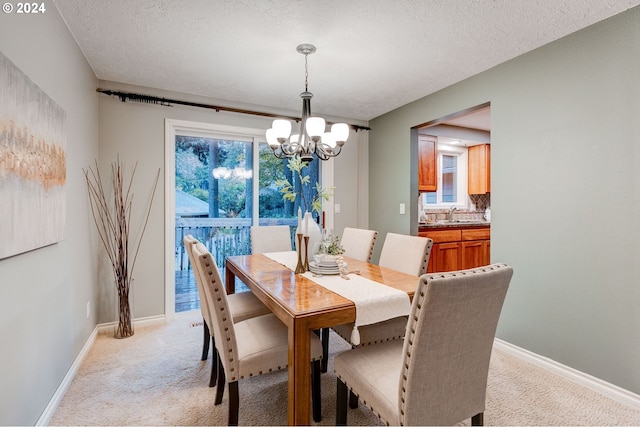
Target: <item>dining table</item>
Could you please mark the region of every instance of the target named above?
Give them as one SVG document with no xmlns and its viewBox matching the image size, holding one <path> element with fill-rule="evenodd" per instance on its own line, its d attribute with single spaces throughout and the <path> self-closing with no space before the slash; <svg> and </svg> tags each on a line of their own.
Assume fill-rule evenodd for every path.
<svg viewBox="0 0 640 427">
<path fill-rule="evenodd" d="M 242 281 L 288 328 L 288 416 L 287 421 L 289 425 L 310 425 L 310 338 L 313 331 L 356 321 L 356 306 L 354 302 L 322 286 L 314 281 L 310 274 L 297 274 L 290 268 L 264 254 L 252 254 L 226 257 L 225 282 L 227 294 L 235 293 L 236 278 Z M 344 260 L 352 273 L 406 293 L 412 298 L 417 286 L 419 277 L 344 256 Z"/>
</svg>

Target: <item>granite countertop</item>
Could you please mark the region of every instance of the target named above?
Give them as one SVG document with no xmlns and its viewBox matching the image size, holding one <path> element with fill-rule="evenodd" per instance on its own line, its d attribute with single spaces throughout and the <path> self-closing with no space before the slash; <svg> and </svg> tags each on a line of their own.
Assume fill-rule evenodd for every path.
<svg viewBox="0 0 640 427">
<path fill-rule="evenodd" d="M 490 222 L 485 220 L 456 220 L 452 221 L 444 220 L 432 222 L 419 222 L 419 229 L 440 228 L 448 228 L 481 227 L 485 227 L 490 226 Z"/>
</svg>

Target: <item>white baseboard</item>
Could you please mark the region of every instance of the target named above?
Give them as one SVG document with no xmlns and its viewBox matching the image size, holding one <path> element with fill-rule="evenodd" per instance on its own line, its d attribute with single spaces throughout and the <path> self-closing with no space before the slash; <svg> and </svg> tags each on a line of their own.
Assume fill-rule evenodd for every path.
<svg viewBox="0 0 640 427">
<path fill-rule="evenodd" d="M 35 425 L 38 426 L 44 426 L 49 425 L 51 418 L 65 394 L 87 354 L 92 347 L 98 333 L 98 326 L 96 326 L 92 332 L 76 358 L 43 412 Z"/>
<path fill-rule="evenodd" d="M 99 332 L 112 331 L 117 322 L 97 324 L 57 389 L 38 420 L 35 425 L 38 426 L 48 426 L 52 417 L 83 362 L 94 343 Z M 160 324 L 165 322 L 165 315 L 157 315 L 133 320 L 134 327 L 140 327 Z"/>
<path fill-rule="evenodd" d="M 640 409 L 640 395 L 636 394 L 632 392 L 610 383 L 562 364 L 546 357 L 542 356 L 499 339 L 495 338 L 494 343 L 494 347 L 511 355 L 530 363 L 552 372 L 582 386 L 590 389 L 620 403 L 636 409 Z"/>
<path fill-rule="evenodd" d="M 158 315 L 156 316 L 151 316 L 142 318 L 134 319 L 134 327 L 140 327 L 157 325 L 165 323 L 165 315 Z M 104 323 L 97 325 L 98 331 L 100 333 L 107 332 L 111 332 L 116 327 L 117 323 L 115 320 L 114 322 Z"/>
</svg>

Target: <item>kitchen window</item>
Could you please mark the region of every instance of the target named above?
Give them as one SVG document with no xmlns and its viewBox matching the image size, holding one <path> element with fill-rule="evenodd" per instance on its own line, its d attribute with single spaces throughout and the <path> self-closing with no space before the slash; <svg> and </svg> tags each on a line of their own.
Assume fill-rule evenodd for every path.
<svg viewBox="0 0 640 427">
<path fill-rule="evenodd" d="M 443 145 L 438 145 L 438 190 L 435 192 L 425 192 L 423 198 L 424 209 L 447 208 L 454 206 L 465 208 L 467 205 L 467 175 L 467 152 L 466 148 Z"/>
</svg>

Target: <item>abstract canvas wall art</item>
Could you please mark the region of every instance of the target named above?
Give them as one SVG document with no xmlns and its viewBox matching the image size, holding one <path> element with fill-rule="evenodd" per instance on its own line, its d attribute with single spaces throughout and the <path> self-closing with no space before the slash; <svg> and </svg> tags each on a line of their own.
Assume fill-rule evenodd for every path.
<svg viewBox="0 0 640 427">
<path fill-rule="evenodd" d="M 58 242 L 63 240 L 66 212 L 66 112 L 58 105 L 0 51 L 0 259 L 5 258 Z"/>
</svg>

